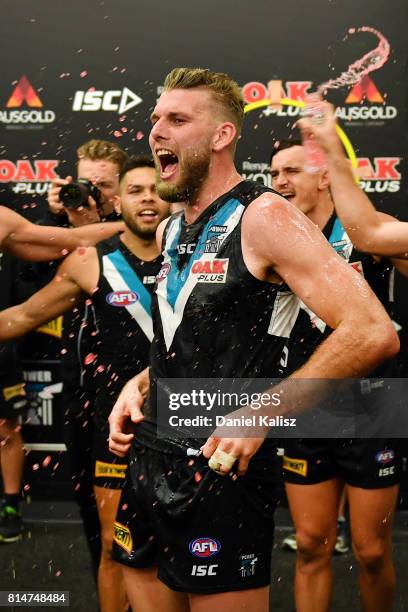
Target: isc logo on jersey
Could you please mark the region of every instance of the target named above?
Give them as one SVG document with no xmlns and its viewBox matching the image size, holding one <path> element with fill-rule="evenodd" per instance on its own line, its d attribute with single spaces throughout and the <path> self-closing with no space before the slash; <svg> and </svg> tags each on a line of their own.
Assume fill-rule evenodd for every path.
<svg viewBox="0 0 408 612">
<path fill-rule="evenodd" d="M 226 281 L 229 259 L 201 259 L 194 262 L 191 269 L 191 273 L 195 276 L 197 283 L 225 283 Z"/>
<path fill-rule="evenodd" d="M 139 296 L 136 292 L 130 291 L 116 291 L 108 294 L 106 298 L 107 303 L 113 306 L 118 307 L 125 307 L 135 303 L 139 300 Z"/>
<path fill-rule="evenodd" d="M 201 537 L 190 541 L 189 545 L 189 549 L 190 553 L 196 557 L 203 558 L 208 558 L 217 555 L 221 549 L 221 545 L 219 541 L 215 539 L 207 537 Z"/>
</svg>

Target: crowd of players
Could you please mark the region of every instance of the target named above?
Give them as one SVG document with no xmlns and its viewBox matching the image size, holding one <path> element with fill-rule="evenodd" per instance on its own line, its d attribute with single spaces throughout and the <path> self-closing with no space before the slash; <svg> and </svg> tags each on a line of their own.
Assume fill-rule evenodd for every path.
<svg viewBox="0 0 408 612">
<path fill-rule="evenodd" d="M 233 378 L 344 379 L 370 375 L 382 379 L 397 376 L 398 339 L 387 313 L 393 298 L 394 268 L 406 275 L 407 225 L 376 211 L 356 183 L 339 142 L 331 106 L 323 103 L 321 120 L 301 119 L 299 129 L 315 138 L 326 152 L 327 170 L 305 173 L 305 153 L 301 140 L 287 140 L 272 149 L 271 170 L 273 190 L 241 178 L 232 163 L 243 117 L 243 101 L 238 87 L 228 76 L 206 70 L 176 69 L 168 75 L 163 92 L 152 115 L 151 156 L 130 157 L 115 144 L 95 139 L 78 148 L 77 177 L 97 185 L 101 197 L 78 210 L 64 209 L 58 194 L 73 178 L 55 180 L 48 196 L 48 215 L 36 227 L 2 207 L 2 249 L 21 258 L 40 261 L 64 258 L 62 264 L 34 264 L 39 291 L 13 307 L 12 296 L 3 295 L 0 329 L 2 351 L 0 432 L 4 498 L 0 520 L 0 539 L 10 543 L 21 537 L 23 527 L 19 506 L 24 449 L 17 418 L 26 408 L 22 375 L 11 341 L 64 313 L 62 368 L 66 441 L 74 486 L 92 558 L 102 612 L 125 610 L 130 603 L 133 612 L 200 612 L 210 604 L 214 610 L 267 611 L 275 509 L 282 472 L 295 531 L 292 546 L 296 549 L 295 608 L 301 612 L 329 610 L 332 591 L 331 559 L 338 535 L 337 522 L 342 492 L 346 493 L 354 554 L 358 562 L 361 598 L 365 610 L 391 610 L 396 583 L 391 552 L 392 526 L 401 475 L 401 450 L 394 438 L 285 439 L 283 461 L 277 457 L 275 442 L 263 431 L 256 436 L 231 437 L 221 430 L 200 443 L 186 432 L 176 439 L 157 436 L 156 393 L 159 378 Z M 195 265 L 224 261 L 217 283 L 197 279 Z M 367 400 L 362 388 L 353 391 L 364 409 L 383 400 L 373 392 Z M 292 410 L 291 387 L 286 388 L 284 413 Z M 387 470 L 382 471 L 381 457 L 387 457 Z"/>
</svg>

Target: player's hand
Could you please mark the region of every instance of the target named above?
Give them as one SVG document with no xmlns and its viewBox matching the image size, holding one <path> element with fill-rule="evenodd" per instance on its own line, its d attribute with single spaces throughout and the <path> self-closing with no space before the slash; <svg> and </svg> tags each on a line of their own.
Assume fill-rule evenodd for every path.
<svg viewBox="0 0 408 612">
<path fill-rule="evenodd" d="M 50 211 L 54 214 L 61 215 L 67 212 L 59 198 L 59 194 L 62 187 L 72 182 L 72 177 L 68 175 L 65 179 L 59 178 L 55 179 L 51 182 L 51 186 L 48 192 L 48 203 Z"/>
<path fill-rule="evenodd" d="M 121 457 L 125 457 L 130 448 L 134 435 L 130 433 L 126 433 L 130 423 L 139 424 L 144 418 L 142 408 L 147 392 L 144 371 L 129 381 L 122 390 L 113 408 L 108 420 L 110 429 L 109 444 L 110 451 Z"/>
<path fill-rule="evenodd" d="M 237 470 L 237 475 L 242 476 L 246 473 L 250 460 L 260 447 L 266 438 L 269 428 L 265 426 L 258 426 L 254 427 L 246 427 L 234 428 L 227 426 L 217 427 L 201 449 L 205 458 L 210 459 L 216 450 L 221 451 L 235 457 L 238 463 Z M 228 418 L 238 418 L 244 416 L 249 417 L 256 413 L 249 405 L 232 413 L 228 414 Z M 221 475 L 225 475 L 231 472 L 231 465 L 224 465 L 221 463 L 218 471 Z"/>
<path fill-rule="evenodd" d="M 313 109 L 310 115 L 303 117 L 296 122 L 296 126 L 301 130 L 303 136 L 315 138 L 319 145 L 325 153 L 343 151 L 341 143 L 336 131 L 336 120 L 334 112 L 334 106 L 326 101 L 320 101 L 312 105 Z"/>
<path fill-rule="evenodd" d="M 66 208 L 64 209 L 66 213 L 71 224 L 76 227 L 80 227 L 84 225 L 87 225 L 100 222 L 101 220 L 96 202 L 90 195 L 88 198 L 88 206 L 82 206 L 78 208 Z"/>
</svg>

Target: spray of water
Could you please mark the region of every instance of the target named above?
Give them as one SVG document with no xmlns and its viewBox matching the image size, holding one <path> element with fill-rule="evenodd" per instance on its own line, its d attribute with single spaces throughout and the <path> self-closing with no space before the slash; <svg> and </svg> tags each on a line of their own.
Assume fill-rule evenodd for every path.
<svg viewBox="0 0 408 612">
<path fill-rule="evenodd" d="M 346 85 L 353 85 L 359 82 L 365 76 L 369 73 L 382 67 L 388 59 L 390 54 L 390 45 L 387 39 L 378 31 L 373 28 L 367 26 L 363 26 L 357 29 L 353 28 L 349 29 L 350 34 L 361 32 L 369 32 L 373 34 L 378 38 L 379 42 L 377 47 L 349 66 L 349 68 L 338 77 L 325 82 L 319 85 L 316 92 L 321 96 L 327 89 L 336 89 Z"/>
</svg>

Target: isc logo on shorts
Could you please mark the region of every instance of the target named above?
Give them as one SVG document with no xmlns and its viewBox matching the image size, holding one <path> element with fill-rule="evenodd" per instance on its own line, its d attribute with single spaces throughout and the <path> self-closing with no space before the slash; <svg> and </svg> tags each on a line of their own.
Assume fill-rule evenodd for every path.
<svg viewBox="0 0 408 612">
<path fill-rule="evenodd" d="M 391 449 L 387 449 L 376 453 L 375 458 L 376 461 L 380 463 L 385 464 L 390 463 L 395 458 L 395 454 L 393 450 Z"/>
<path fill-rule="evenodd" d="M 114 530 L 113 539 L 116 544 L 122 548 L 130 555 L 133 549 L 133 545 L 132 536 L 130 530 L 125 526 L 118 522 L 114 522 Z"/>
<path fill-rule="evenodd" d="M 221 545 L 219 541 L 211 538 L 203 537 L 190 541 L 189 546 L 189 550 L 191 554 L 197 557 L 204 558 L 213 557 L 211 556 L 217 555 L 221 548 Z"/>
<path fill-rule="evenodd" d="M 108 304 L 117 307 L 125 307 L 131 305 L 139 300 L 139 296 L 136 292 L 130 291 L 116 291 L 110 293 L 106 296 L 106 300 Z"/>
<path fill-rule="evenodd" d="M 301 459 L 296 459 L 290 458 L 284 455 L 283 458 L 283 469 L 296 473 L 302 476 L 306 477 L 307 473 L 307 460 Z"/>
<path fill-rule="evenodd" d="M 197 282 L 210 283 L 225 283 L 226 281 L 229 259 L 217 259 L 207 260 L 203 259 L 195 262 L 192 267 L 191 272 L 196 278 Z"/>
<path fill-rule="evenodd" d="M 127 465 L 125 464 L 114 464 L 102 462 L 98 460 L 95 463 L 95 477 L 99 477 L 118 478 L 123 479 L 125 478 Z"/>
</svg>

